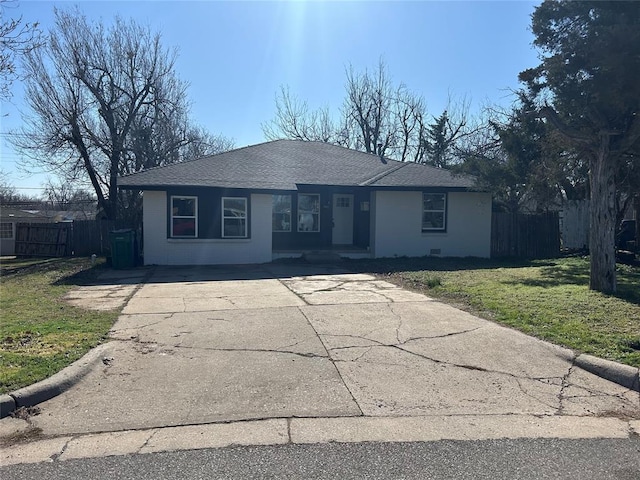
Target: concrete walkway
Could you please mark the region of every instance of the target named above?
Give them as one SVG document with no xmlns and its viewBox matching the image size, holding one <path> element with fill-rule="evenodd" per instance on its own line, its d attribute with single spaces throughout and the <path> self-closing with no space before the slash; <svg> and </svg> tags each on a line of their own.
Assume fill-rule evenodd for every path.
<svg viewBox="0 0 640 480">
<path fill-rule="evenodd" d="M 116 454 L 126 445 L 133 445 L 125 453 L 237 444 L 330 441 L 389 441 L 449 438 L 495 438 L 521 436 L 618 437 L 640 428 L 640 394 L 591 374 L 575 366 L 572 352 L 510 330 L 365 274 L 352 274 L 333 267 L 276 264 L 256 267 L 157 267 L 126 305 L 102 354 L 102 362 L 71 389 L 40 405 L 41 413 L 28 419 L 41 438 L 39 452 L 47 452 L 48 444 L 56 457 L 72 458 L 73 446 L 84 443 L 83 455 Z M 4 449 L 4 461 L 24 461 L 24 445 Z"/>
</svg>

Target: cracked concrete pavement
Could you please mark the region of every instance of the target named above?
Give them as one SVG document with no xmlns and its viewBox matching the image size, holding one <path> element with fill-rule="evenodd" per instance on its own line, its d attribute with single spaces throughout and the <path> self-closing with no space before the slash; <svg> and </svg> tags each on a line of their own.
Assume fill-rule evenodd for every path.
<svg viewBox="0 0 640 480">
<path fill-rule="evenodd" d="M 68 391 L 40 405 L 41 413 L 27 420 L 45 442 L 67 439 L 58 456 L 81 438 L 90 443 L 98 435 L 123 435 L 126 430 L 148 433 L 131 434 L 139 452 L 149 447 L 150 431 L 156 441 L 175 427 L 201 429 L 237 422 L 244 435 L 249 424 L 278 426 L 272 433 L 257 435 L 278 442 L 338 441 L 395 439 L 458 438 L 501 435 L 606 436 L 626 435 L 639 428 L 640 394 L 591 374 L 575 366 L 572 352 L 486 321 L 422 295 L 405 290 L 369 275 L 344 272 L 338 267 L 274 264 L 249 267 L 156 267 L 125 306 L 110 335 L 103 362 Z"/>
<path fill-rule="evenodd" d="M 64 300 L 72 305 L 84 308 L 99 310 L 112 310 L 122 308 L 151 271 L 147 268 L 141 268 L 139 269 L 122 271 L 114 270 L 103 272 L 98 279 L 93 285 L 84 285 L 73 289 L 65 295 Z"/>
</svg>

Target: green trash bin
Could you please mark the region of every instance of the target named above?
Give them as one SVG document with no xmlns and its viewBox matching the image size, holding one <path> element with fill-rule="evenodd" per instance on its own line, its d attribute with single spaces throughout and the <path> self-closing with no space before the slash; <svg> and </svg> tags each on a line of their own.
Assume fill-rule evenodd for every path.
<svg viewBox="0 0 640 480">
<path fill-rule="evenodd" d="M 131 229 L 123 229 L 110 232 L 110 236 L 112 263 L 112 267 L 116 269 L 127 269 L 135 267 L 135 232 Z"/>
</svg>

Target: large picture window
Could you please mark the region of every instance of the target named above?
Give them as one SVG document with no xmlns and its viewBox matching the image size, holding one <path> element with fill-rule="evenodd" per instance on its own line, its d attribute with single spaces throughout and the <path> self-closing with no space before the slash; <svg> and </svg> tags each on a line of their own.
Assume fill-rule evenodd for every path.
<svg viewBox="0 0 640 480">
<path fill-rule="evenodd" d="M 273 195 L 272 220 L 272 232 L 291 232 L 291 195 Z"/>
<path fill-rule="evenodd" d="M 445 193 L 423 193 L 422 232 L 437 231 L 446 231 L 446 215 L 447 197 Z"/>
<path fill-rule="evenodd" d="M 320 194 L 298 194 L 298 232 L 320 232 Z"/>
<path fill-rule="evenodd" d="M 222 197 L 222 204 L 223 215 L 222 222 L 222 238 L 247 238 L 247 198 L 241 197 Z"/>
<path fill-rule="evenodd" d="M 0 239 L 14 239 L 13 225 L 15 225 L 11 222 L 1 222 L 0 225 Z"/>
<path fill-rule="evenodd" d="M 198 224 L 197 217 L 197 197 L 189 197 L 171 196 L 171 236 L 181 238 L 195 238 L 198 234 L 197 228 Z"/>
</svg>

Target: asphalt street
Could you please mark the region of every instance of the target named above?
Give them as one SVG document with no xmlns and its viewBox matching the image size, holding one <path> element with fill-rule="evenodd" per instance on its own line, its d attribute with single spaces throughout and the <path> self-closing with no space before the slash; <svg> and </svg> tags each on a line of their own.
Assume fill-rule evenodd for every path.
<svg viewBox="0 0 640 480">
<path fill-rule="evenodd" d="M 498 479 L 635 480 L 640 479 L 640 438 L 625 439 L 565 440 L 555 439 L 537 439 L 421 442 L 413 443 L 377 443 L 292 445 L 195 450 L 124 456 L 115 456 L 33 464 L 20 464 L 0 469 L 1 480 L 36 479 L 42 480 L 99 479 L 121 480 L 200 479 L 380 479 Z"/>
</svg>

